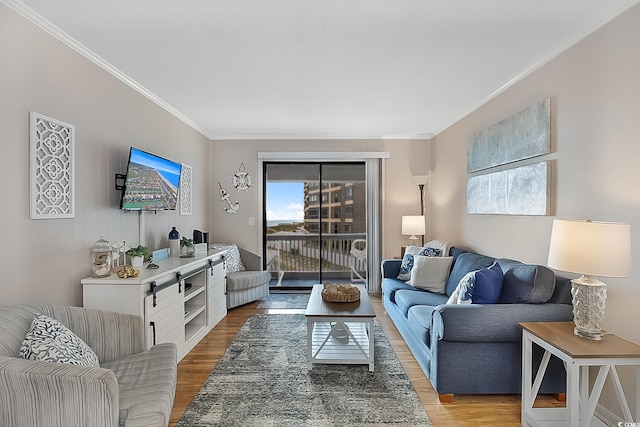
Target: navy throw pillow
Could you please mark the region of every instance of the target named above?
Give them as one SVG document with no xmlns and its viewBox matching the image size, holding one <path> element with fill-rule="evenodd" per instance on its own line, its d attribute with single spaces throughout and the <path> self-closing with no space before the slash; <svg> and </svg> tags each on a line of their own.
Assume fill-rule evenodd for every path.
<svg viewBox="0 0 640 427">
<path fill-rule="evenodd" d="M 490 268 L 482 269 L 476 272 L 474 288 L 472 299 L 472 304 L 493 304 L 499 301 L 502 289 L 503 281 L 503 272 L 497 261 Z"/>
</svg>

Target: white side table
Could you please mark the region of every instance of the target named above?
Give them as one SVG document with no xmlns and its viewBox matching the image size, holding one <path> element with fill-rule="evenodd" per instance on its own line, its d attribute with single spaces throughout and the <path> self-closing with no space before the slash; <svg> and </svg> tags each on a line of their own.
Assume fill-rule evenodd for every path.
<svg viewBox="0 0 640 427">
<path fill-rule="evenodd" d="M 607 376 L 611 378 L 626 422 L 636 422 L 640 420 L 640 346 L 611 334 L 605 336 L 603 341 L 593 341 L 578 337 L 573 332 L 574 322 L 523 322 L 519 324 L 523 329 L 522 384 L 522 404 L 521 421 L 523 426 L 536 426 L 543 425 L 579 427 L 577 426 L 606 425 L 593 416 Z M 566 399 L 566 408 L 533 408 L 534 403 L 552 353 L 564 362 L 567 375 Z M 636 415 L 632 416 L 627 399 L 624 393 L 616 366 L 636 366 Z M 538 372 L 533 379 L 532 364 L 532 351 L 534 343 L 545 350 Z M 590 388 L 589 372 L 590 367 L 597 367 L 597 377 Z"/>
</svg>

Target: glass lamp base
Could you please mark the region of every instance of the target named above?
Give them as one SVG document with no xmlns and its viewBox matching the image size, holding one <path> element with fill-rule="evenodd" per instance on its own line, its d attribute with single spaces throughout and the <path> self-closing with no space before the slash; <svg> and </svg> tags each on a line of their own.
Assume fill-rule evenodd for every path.
<svg viewBox="0 0 640 427">
<path fill-rule="evenodd" d="M 602 328 L 604 318 L 606 302 L 606 285 L 598 280 L 588 276 L 584 276 L 578 279 L 572 280 L 572 293 L 573 314 L 575 326 L 574 331 L 575 335 L 588 339 L 595 340 L 601 340 L 605 337 Z"/>
<path fill-rule="evenodd" d="M 574 327 L 574 334 L 582 338 L 584 338 L 594 340 L 603 340 L 604 338 L 604 334 L 602 331 L 595 333 L 588 331 L 584 331 L 578 328 L 579 327 Z"/>
</svg>

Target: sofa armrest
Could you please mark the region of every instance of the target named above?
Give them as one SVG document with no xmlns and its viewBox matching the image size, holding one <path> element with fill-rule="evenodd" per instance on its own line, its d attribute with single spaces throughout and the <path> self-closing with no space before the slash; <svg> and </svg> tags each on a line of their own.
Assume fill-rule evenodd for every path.
<svg viewBox="0 0 640 427">
<path fill-rule="evenodd" d="M 240 256 L 243 264 L 248 271 L 262 271 L 262 257 L 252 252 L 242 248 L 239 248 Z"/>
<path fill-rule="evenodd" d="M 96 354 L 101 363 L 119 359 L 127 356 L 145 351 L 144 330 L 143 320 L 140 316 L 80 307 L 46 305 L 41 307 L 43 313 L 58 320 L 66 326 L 87 343 Z"/>
<path fill-rule="evenodd" d="M 383 278 L 397 278 L 400 272 L 400 268 L 403 260 L 397 259 L 386 259 L 381 262 L 381 269 Z"/>
<path fill-rule="evenodd" d="M 74 365 L 27 360 L 10 357 L 0 357 L 0 425 L 43 426 L 78 426 L 82 425 L 101 426 L 117 426 L 119 422 L 119 390 L 117 380 L 114 373 L 108 369 L 83 367 Z"/>
<path fill-rule="evenodd" d="M 533 322 L 568 321 L 572 320 L 572 306 L 563 304 L 496 304 L 440 305 L 435 308 L 432 315 L 432 340 L 468 342 L 520 342 L 522 335 L 522 331 L 518 324 L 520 322 Z"/>
</svg>

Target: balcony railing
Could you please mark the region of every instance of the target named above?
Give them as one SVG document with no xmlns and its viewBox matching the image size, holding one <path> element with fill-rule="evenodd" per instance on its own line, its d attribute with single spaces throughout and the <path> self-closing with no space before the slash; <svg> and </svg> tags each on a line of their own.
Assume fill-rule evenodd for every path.
<svg viewBox="0 0 640 427">
<path fill-rule="evenodd" d="M 324 278 L 340 278 L 345 279 L 350 277 L 351 267 L 363 275 L 366 270 L 366 260 L 352 255 L 351 251 L 354 240 L 367 238 L 364 233 L 323 234 L 321 238 L 318 234 L 286 233 L 275 233 L 267 235 L 267 250 L 272 254 L 277 253 L 278 257 L 269 266 L 269 270 L 275 274 L 279 272 L 285 272 L 285 277 L 308 278 L 317 277 L 321 268 Z"/>
</svg>

